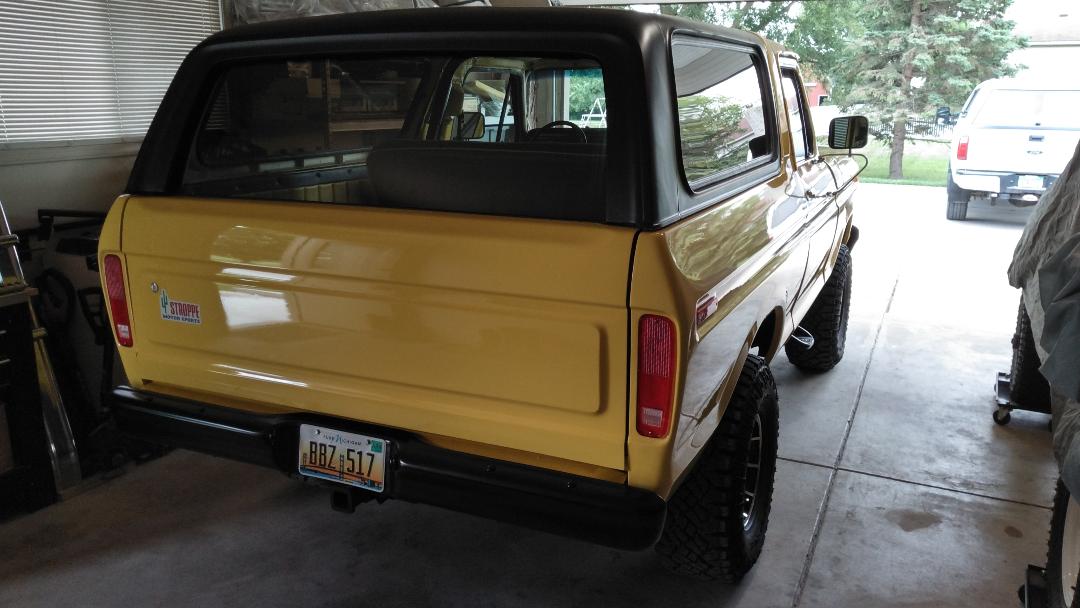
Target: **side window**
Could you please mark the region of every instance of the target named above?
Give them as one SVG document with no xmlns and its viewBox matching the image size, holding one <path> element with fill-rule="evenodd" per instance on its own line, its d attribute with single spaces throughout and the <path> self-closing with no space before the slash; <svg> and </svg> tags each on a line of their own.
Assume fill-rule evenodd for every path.
<svg viewBox="0 0 1080 608">
<path fill-rule="evenodd" d="M 688 39 L 676 39 L 672 45 L 672 51 L 683 167 L 686 178 L 691 185 L 737 172 L 762 159 L 771 158 L 775 149 L 774 138 L 766 127 L 770 120 L 764 103 L 761 70 L 757 56 L 749 49 Z"/>
<path fill-rule="evenodd" d="M 813 132 L 808 110 L 805 103 L 805 95 L 801 90 L 798 78 L 794 72 L 785 69 L 782 73 L 782 87 L 787 109 L 789 125 L 795 157 L 799 159 L 805 159 L 810 157 L 814 150 Z"/>
</svg>

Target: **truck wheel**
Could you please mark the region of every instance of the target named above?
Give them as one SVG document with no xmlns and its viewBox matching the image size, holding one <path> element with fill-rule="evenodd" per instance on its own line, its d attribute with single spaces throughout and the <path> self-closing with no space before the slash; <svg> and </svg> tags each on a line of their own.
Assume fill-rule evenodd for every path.
<svg viewBox="0 0 1080 608">
<path fill-rule="evenodd" d="M 946 215 L 947 219 L 960 221 L 966 219 L 970 194 L 969 192 L 957 186 L 953 181 L 951 175 L 951 165 L 947 172 L 947 210 Z"/>
<path fill-rule="evenodd" d="M 959 202 L 950 200 L 948 203 L 946 218 L 950 220 L 961 221 L 966 220 L 968 206 L 968 202 Z"/>
<path fill-rule="evenodd" d="M 1075 592 L 1080 585 L 1080 504 L 1072 497 L 1063 483 L 1059 480 L 1057 485 L 1052 512 L 1049 544 L 1046 568 L 1046 579 L 1049 598 L 1049 608 L 1080 608 L 1080 593 Z"/>
<path fill-rule="evenodd" d="M 749 354 L 721 423 L 691 471 L 669 502 L 666 524 L 655 549 L 666 567 L 676 573 L 704 580 L 720 580 L 735 584 L 755 564 L 762 550 L 770 511 L 776 460 L 778 425 L 778 400 L 773 377 L 764 359 Z"/>
<path fill-rule="evenodd" d="M 841 245 L 833 271 L 821 292 L 801 322 L 801 326 L 814 337 L 814 345 L 809 349 L 796 341 L 789 341 L 785 347 L 786 356 L 792 364 L 804 371 L 821 373 L 830 370 L 841 360 L 844 355 L 848 323 L 851 287 L 852 260 L 847 245 Z"/>
<path fill-rule="evenodd" d="M 1017 317 L 1016 330 L 1012 338 L 1012 359 L 1010 371 L 1010 402 L 1039 411 L 1049 412 L 1050 402 L 1050 386 L 1039 370 L 1041 363 L 1035 344 L 1028 315 L 1022 297 Z"/>
</svg>

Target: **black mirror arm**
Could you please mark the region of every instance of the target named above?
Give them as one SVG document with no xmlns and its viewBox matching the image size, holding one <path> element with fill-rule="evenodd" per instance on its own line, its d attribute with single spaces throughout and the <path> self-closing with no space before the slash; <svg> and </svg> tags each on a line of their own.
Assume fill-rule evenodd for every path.
<svg viewBox="0 0 1080 608">
<path fill-rule="evenodd" d="M 830 173 L 836 186 L 836 190 L 817 195 L 821 197 L 833 196 L 844 190 L 859 177 L 864 170 L 868 167 L 869 161 L 868 157 L 860 153 L 853 153 L 849 149 L 847 154 L 819 154 L 817 158 L 812 161 L 815 164 L 824 164 Z M 840 186 L 834 170 L 827 160 L 828 157 L 844 157 L 861 158 L 863 161 L 862 165 L 851 178 L 846 181 L 843 186 Z"/>
</svg>

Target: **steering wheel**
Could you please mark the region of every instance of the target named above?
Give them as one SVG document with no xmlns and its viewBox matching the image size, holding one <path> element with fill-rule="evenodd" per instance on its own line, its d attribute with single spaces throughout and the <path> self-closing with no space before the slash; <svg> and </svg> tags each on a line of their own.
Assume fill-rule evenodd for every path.
<svg viewBox="0 0 1080 608">
<path fill-rule="evenodd" d="M 530 139 L 535 139 L 541 137 L 543 132 L 562 127 L 570 127 L 578 138 L 580 143 L 587 143 L 587 135 L 581 127 L 572 122 L 564 120 L 555 120 L 539 128 L 532 131 L 530 135 Z"/>
</svg>

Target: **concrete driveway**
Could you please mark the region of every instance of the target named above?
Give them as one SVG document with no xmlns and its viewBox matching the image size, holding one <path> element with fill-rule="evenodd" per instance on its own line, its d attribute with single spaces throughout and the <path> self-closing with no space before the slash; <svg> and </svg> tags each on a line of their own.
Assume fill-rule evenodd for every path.
<svg viewBox="0 0 1080 608">
<path fill-rule="evenodd" d="M 804 376 L 779 356 L 774 363 L 781 399 L 781 456 L 767 544 L 759 564 L 737 588 L 691 581 L 664 574 L 651 552 L 621 552 L 405 502 L 363 506 L 352 516 L 330 511 L 328 494 L 272 472 L 188 452 L 175 452 L 58 505 L 0 525 L 0 606 L 524 606 L 959 607 L 1010 606 L 1027 563 L 1043 563 L 1055 469 L 1050 452 L 1046 416 L 1017 412 L 1007 428 L 991 422 L 993 375 L 1007 368 L 1019 294 L 1007 286 L 1005 270 L 1027 214 L 1021 211 L 972 209 L 969 222 L 946 222 L 943 188 L 862 185 L 857 220 L 863 235 L 854 252 L 854 295 L 846 358 L 832 373 Z"/>
</svg>

